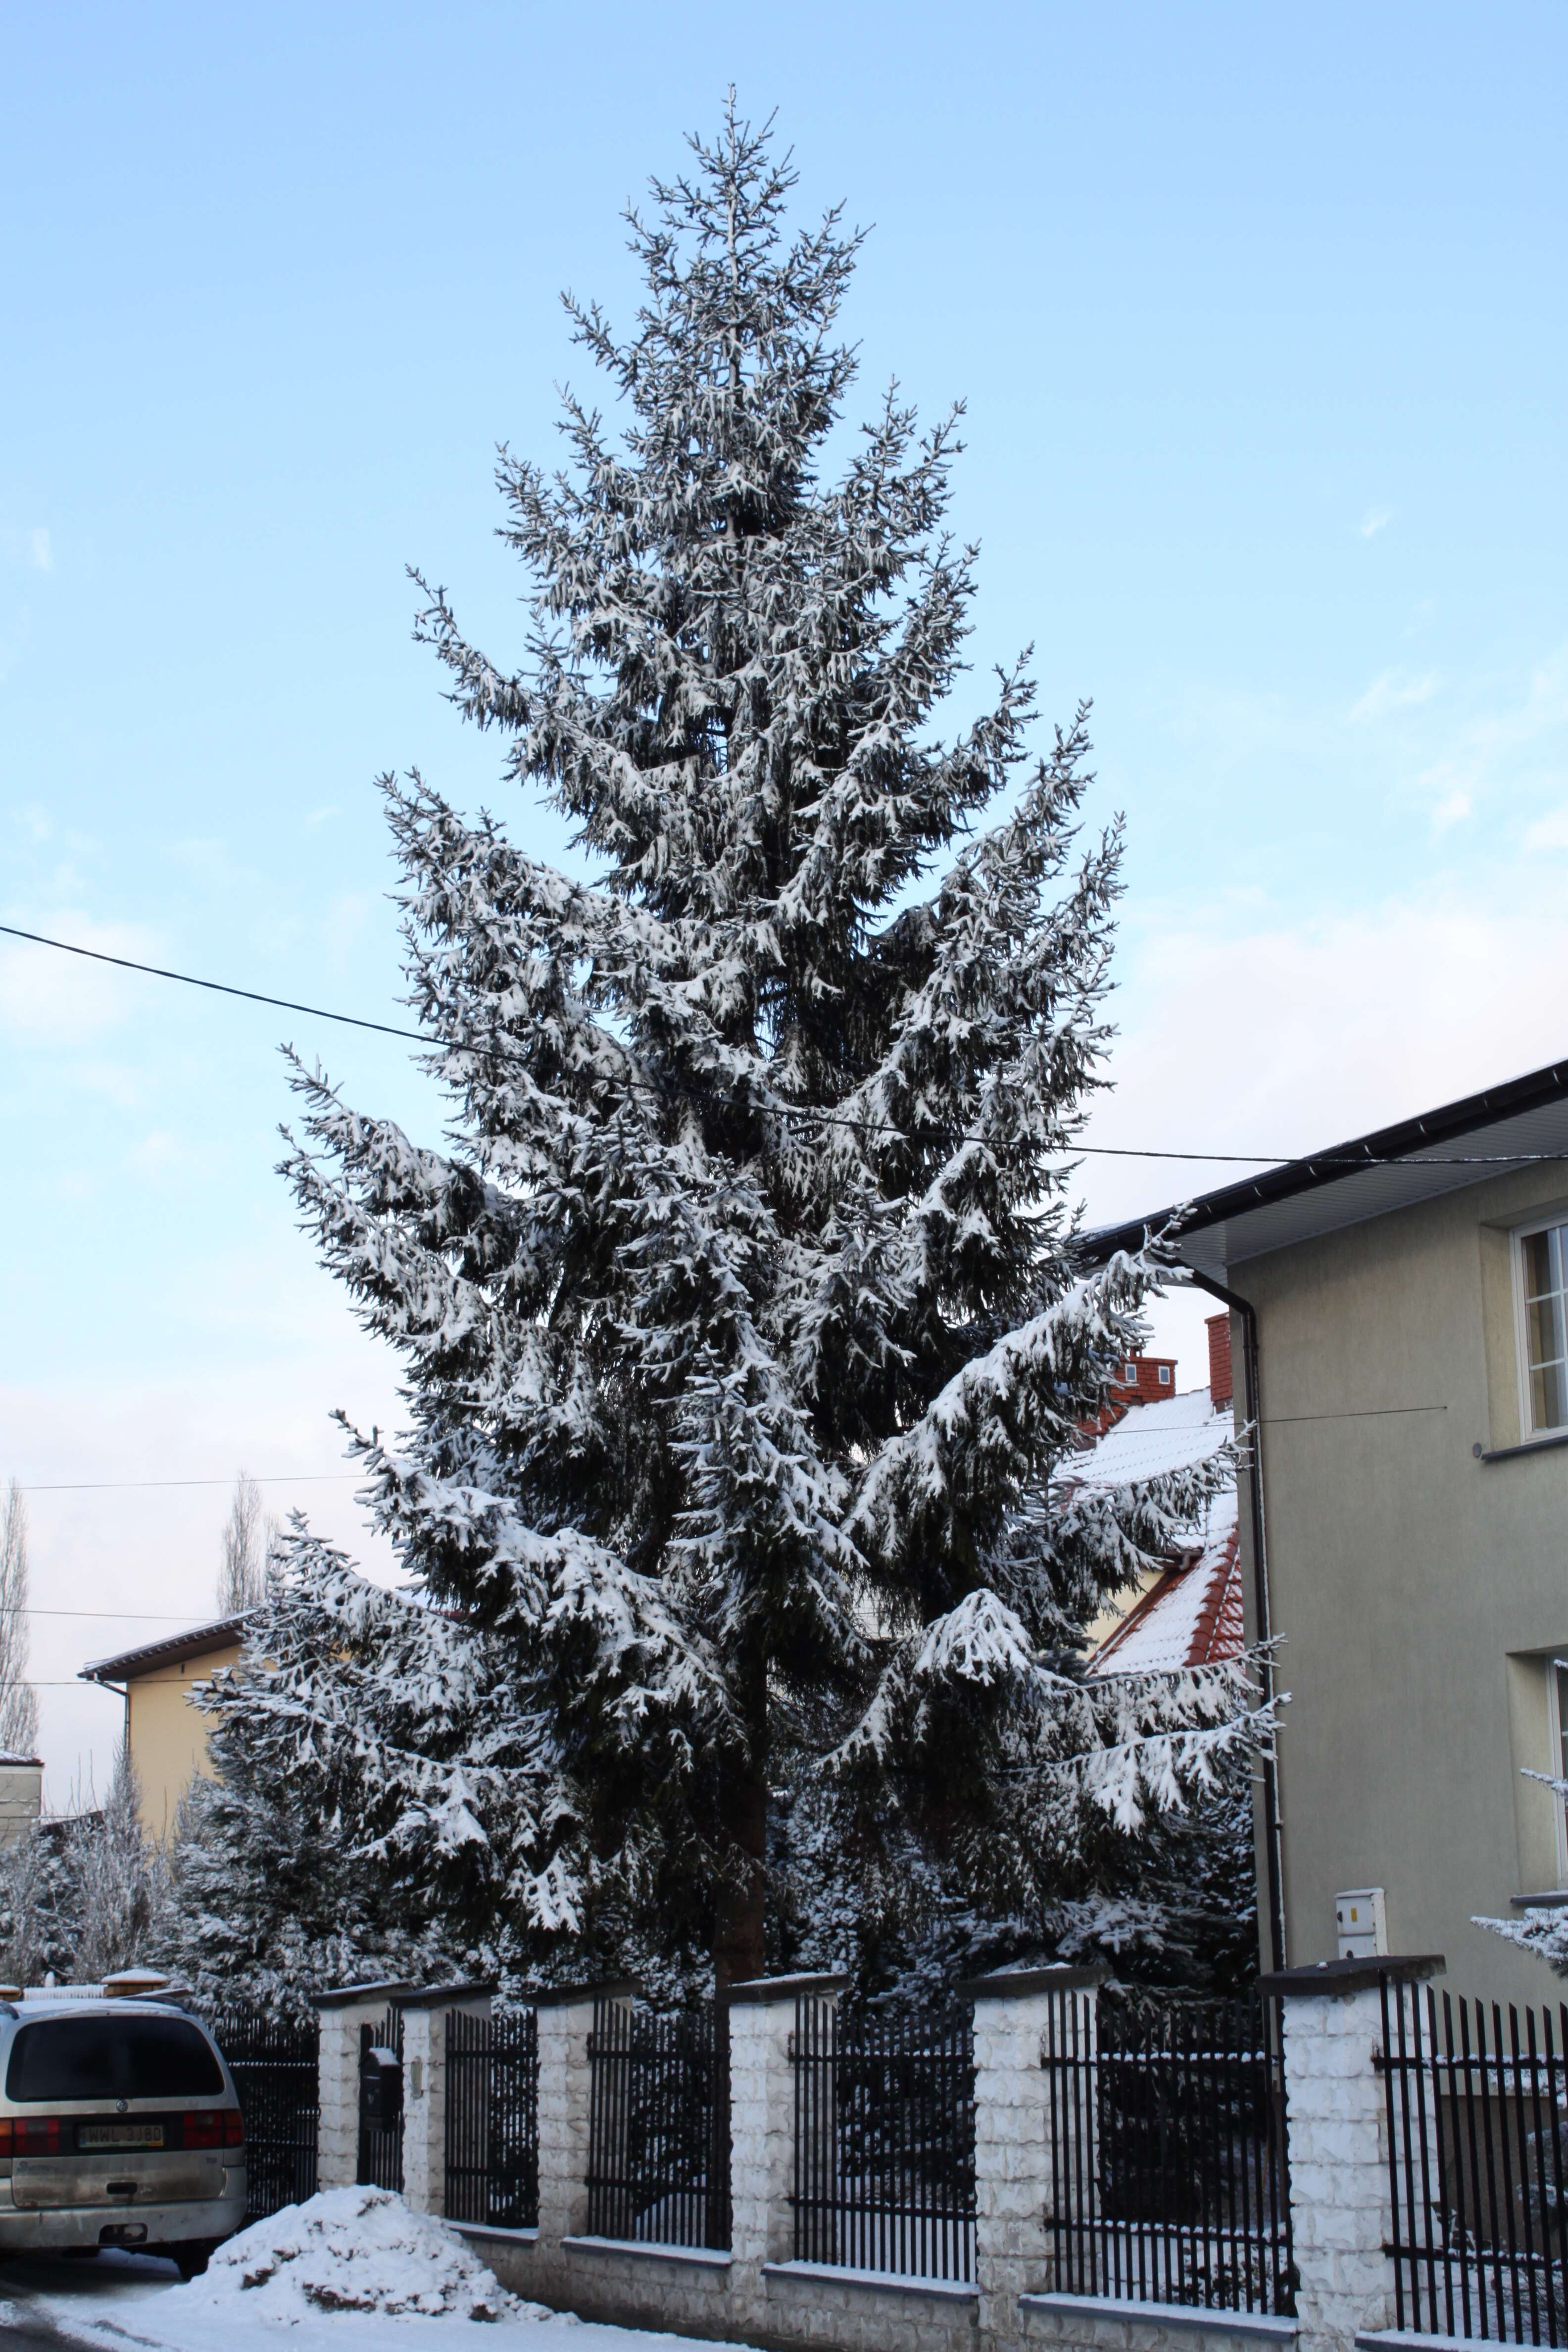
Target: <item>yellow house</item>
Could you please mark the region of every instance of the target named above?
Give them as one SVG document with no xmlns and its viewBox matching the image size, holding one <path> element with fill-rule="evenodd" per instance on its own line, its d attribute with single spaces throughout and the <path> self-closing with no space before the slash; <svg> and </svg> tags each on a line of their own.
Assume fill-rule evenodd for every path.
<svg viewBox="0 0 1568 2352">
<path fill-rule="evenodd" d="M 209 1772 L 207 1720 L 192 1701 L 192 1687 L 239 1658 L 246 1621 L 242 1615 L 225 1618 L 91 1664 L 81 1669 L 80 1679 L 121 1691 L 126 1706 L 125 1732 L 140 1786 L 142 1818 L 149 1834 L 163 1841 L 171 1834 L 182 1793 L 194 1774 Z"/>
</svg>

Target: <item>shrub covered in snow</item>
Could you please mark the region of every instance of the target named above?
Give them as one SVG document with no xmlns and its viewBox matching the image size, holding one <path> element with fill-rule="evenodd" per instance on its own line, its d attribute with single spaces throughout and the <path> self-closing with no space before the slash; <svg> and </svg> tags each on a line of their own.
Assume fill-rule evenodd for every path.
<svg viewBox="0 0 1568 2352">
<path fill-rule="evenodd" d="M 411 2210 L 395 2194 L 371 2186 L 331 2189 L 265 2218 L 226 2243 L 213 2257 L 206 2274 L 184 2291 L 191 2299 L 228 2307 L 244 2295 L 248 2312 L 273 2319 L 296 2320 L 325 2311 L 350 2311 L 394 2315 L 449 2316 L 482 2321 L 552 2315 L 510 2294 L 458 2237 L 435 2218 Z"/>
</svg>

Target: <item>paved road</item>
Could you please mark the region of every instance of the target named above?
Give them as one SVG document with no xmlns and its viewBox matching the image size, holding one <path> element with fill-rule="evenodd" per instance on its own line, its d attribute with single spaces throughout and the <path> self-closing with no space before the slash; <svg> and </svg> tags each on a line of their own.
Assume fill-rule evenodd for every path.
<svg viewBox="0 0 1568 2352">
<path fill-rule="evenodd" d="M 132 2264 L 123 2258 L 79 2263 L 43 2257 L 16 2260 L 0 2268 L 0 2352 L 64 2352 L 74 2344 L 80 2352 L 80 2339 L 62 2330 L 44 2310 L 31 2307 L 36 2297 L 45 2294 L 70 2303 L 85 2320 L 91 2317 L 95 2304 L 110 2295 L 122 2295 L 135 2273 L 175 2284 L 174 2265 L 144 2259 Z"/>
</svg>

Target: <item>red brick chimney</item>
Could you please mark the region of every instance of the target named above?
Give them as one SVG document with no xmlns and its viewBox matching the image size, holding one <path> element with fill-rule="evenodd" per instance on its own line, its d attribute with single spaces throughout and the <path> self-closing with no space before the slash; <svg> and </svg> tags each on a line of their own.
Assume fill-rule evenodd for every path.
<svg viewBox="0 0 1568 2352">
<path fill-rule="evenodd" d="M 1175 1393 L 1176 1361 L 1173 1359 L 1161 1359 L 1140 1355 L 1129 1359 L 1120 1367 L 1111 1390 L 1112 1401 L 1122 1406 L 1160 1401 Z"/>
<path fill-rule="evenodd" d="M 1231 1404 L 1233 1400 L 1233 1380 L 1231 1352 L 1230 1314 L 1226 1310 L 1205 1319 L 1209 1361 L 1209 1389 L 1212 1407 L 1216 1410 Z"/>
</svg>

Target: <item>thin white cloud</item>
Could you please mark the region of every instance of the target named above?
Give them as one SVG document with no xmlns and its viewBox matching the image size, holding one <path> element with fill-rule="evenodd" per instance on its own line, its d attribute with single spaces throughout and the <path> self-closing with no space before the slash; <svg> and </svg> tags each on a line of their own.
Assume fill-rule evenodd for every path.
<svg viewBox="0 0 1568 2352">
<path fill-rule="evenodd" d="M 1470 793 L 1463 788 L 1456 788 L 1440 800 L 1431 811 L 1431 824 L 1434 835 L 1440 836 L 1458 824 L 1468 818 L 1473 812 Z"/>
<path fill-rule="evenodd" d="M 1352 721 L 1365 722 L 1382 718 L 1395 710 L 1415 707 L 1431 699 L 1438 687 L 1438 673 L 1435 671 L 1415 674 L 1394 667 L 1381 672 L 1352 707 L 1349 715 Z"/>
<path fill-rule="evenodd" d="M 1118 1006 L 1123 1030 L 1110 1067 L 1116 1089 L 1095 1114 L 1087 1139 L 1094 1143 L 1290 1156 L 1443 1103 L 1568 1054 L 1568 929 L 1548 908 L 1531 915 L 1520 868 L 1510 865 L 1490 886 L 1389 900 L 1334 920 L 1242 925 L 1230 906 L 1192 910 L 1186 921 L 1143 941 Z M 1081 1180 L 1095 1220 L 1137 1214 L 1242 1173 L 1223 1164 L 1086 1160 Z"/>
<path fill-rule="evenodd" d="M 1394 509 L 1388 506 L 1378 506 L 1369 509 L 1357 527 L 1360 535 L 1365 540 L 1371 539 L 1388 527 L 1394 518 Z"/>
<path fill-rule="evenodd" d="M 340 812 L 337 804 L 328 804 L 309 813 L 304 821 L 306 830 L 313 829 L 329 821 Z"/>
<path fill-rule="evenodd" d="M 74 1045 L 117 1025 L 130 1009 L 126 996 L 129 976 L 111 968 L 28 941 L 0 938 L 0 1032 L 17 1043 Z M 142 927 L 96 922 L 78 907 L 47 913 L 12 908 L 5 918 L 21 927 L 106 953 L 149 961 L 154 942 Z"/>
<path fill-rule="evenodd" d="M 54 567 L 54 562 L 50 530 L 45 527 L 35 527 L 28 531 L 29 556 L 34 568 L 44 572 L 50 572 Z"/>
<path fill-rule="evenodd" d="M 1539 818 L 1527 826 L 1522 836 L 1523 847 L 1529 853 L 1568 851 L 1568 807 L 1562 807 Z"/>
</svg>

